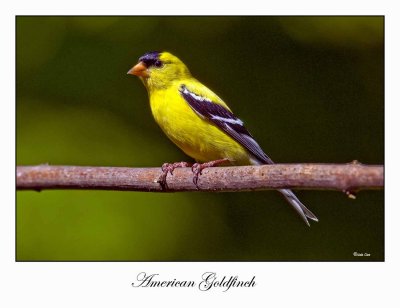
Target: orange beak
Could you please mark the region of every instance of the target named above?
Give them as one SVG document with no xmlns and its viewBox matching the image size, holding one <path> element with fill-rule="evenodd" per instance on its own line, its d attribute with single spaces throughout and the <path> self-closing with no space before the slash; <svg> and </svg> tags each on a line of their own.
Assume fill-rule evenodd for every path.
<svg viewBox="0 0 400 308">
<path fill-rule="evenodd" d="M 127 74 L 135 75 L 141 77 L 145 77 L 145 78 L 149 77 L 149 75 L 145 63 L 141 62 L 140 62 L 137 64 L 128 71 Z"/>
</svg>

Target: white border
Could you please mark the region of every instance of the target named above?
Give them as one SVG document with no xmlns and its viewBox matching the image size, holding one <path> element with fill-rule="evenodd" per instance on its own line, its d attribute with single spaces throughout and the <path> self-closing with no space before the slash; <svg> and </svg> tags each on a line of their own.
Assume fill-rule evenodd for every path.
<svg viewBox="0 0 400 308">
<path fill-rule="evenodd" d="M 322 1 L 287 1 L 267 2 L 257 5 L 255 1 L 221 3 L 205 0 L 192 2 L 176 1 L 113 1 L 106 5 L 93 1 L 73 1 L 64 2 L 46 1 L 17 1 L 1 4 L 1 80 L 2 110 L 1 114 L 2 152 L 2 199 L 0 220 L 1 286 L 0 307 L 132 307 L 141 305 L 156 306 L 193 306 L 216 305 L 249 307 L 252 303 L 265 307 L 379 307 L 398 302 L 397 288 L 399 249 L 398 222 L 400 202 L 395 194 L 395 175 L 399 173 L 398 162 L 400 155 L 398 148 L 399 114 L 398 78 L 400 53 L 398 41 L 399 17 L 393 0 L 392 5 L 384 1 L 333 1 L 329 3 Z M 386 75 L 386 161 L 386 243 L 386 262 L 382 263 L 212 263 L 19 263 L 15 263 L 14 214 L 14 181 L 15 115 L 14 103 L 15 99 L 15 50 L 14 45 L 15 15 L 32 14 L 126 15 L 139 14 L 225 14 L 263 14 L 267 15 L 280 14 L 308 15 L 317 14 L 361 14 L 386 15 Z M 257 287 L 250 289 L 241 289 L 224 292 L 217 291 L 201 292 L 196 289 L 134 289 L 130 284 L 139 272 L 158 273 L 166 278 L 193 279 L 210 270 L 223 274 L 235 274 L 245 278 L 256 274 Z"/>
</svg>

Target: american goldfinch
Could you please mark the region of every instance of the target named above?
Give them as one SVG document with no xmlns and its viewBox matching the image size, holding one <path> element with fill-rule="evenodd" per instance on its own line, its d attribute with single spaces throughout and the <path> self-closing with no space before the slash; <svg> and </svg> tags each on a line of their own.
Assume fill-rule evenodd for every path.
<svg viewBox="0 0 400 308">
<path fill-rule="evenodd" d="M 127 72 L 139 77 L 148 91 L 151 111 L 155 120 L 170 140 L 188 155 L 198 161 L 191 167 L 195 174 L 193 181 L 197 185 L 198 176 L 204 168 L 226 163 L 234 165 L 250 165 L 273 164 L 272 160 L 267 156 L 246 128 L 241 120 L 235 116 L 225 102 L 212 91 L 193 77 L 184 63 L 175 56 L 168 52 L 151 51 L 139 58 L 139 62 Z M 308 219 L 318 221 L 317 217 L 303 205 L 290 189 L 280 189 L 279 191 L 297 212 L 307 225 L 309 225 Z M 191 166 L 187 163 L 164 164 L 162 168 L 164 174 L 161 178 L 165 180 L 167 173 L 178 167 Z"/>
</svg>

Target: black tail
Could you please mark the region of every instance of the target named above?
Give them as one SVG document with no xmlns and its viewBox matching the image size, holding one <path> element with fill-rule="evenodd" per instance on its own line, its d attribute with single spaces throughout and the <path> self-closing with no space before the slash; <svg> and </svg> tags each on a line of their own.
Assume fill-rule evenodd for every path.
<svg viewBox="0 0 400 308">
<path fill-rule="evenodd" d="M 288 189 L 281 189 L 277 191 L 279 191 L 292 206 L 308 226 L 310 226 L 308 219 L 314 220 L 314 221 L 318 222 L 318 218 L 303 204 L 300 201 L 292 191 Z"/>
</svg>

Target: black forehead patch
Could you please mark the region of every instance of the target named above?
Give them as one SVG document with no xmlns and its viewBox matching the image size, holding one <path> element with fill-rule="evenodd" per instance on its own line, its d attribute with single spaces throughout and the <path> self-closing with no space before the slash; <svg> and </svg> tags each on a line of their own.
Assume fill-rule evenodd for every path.
<svg viewBox="0 0 400 308">
<path fill-rule="evenodd" d="M 147 67 L 149 67 L 155 64 L 155 62 L 159 60 L 159 58 L 160 52 L 156 51 L 152 51 L 145 54 L 141 57 L 139 59 L 140 62 L 144 62 L 145 63 Z"/>
</svg>

